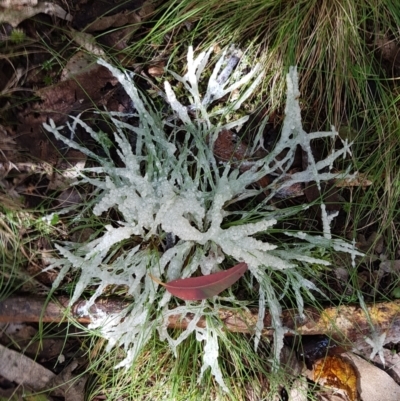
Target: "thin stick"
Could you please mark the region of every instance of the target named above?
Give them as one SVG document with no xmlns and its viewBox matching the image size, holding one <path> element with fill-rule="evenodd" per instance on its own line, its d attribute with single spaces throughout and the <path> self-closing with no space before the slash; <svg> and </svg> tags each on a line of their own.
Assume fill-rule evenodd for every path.
<svg viewBox="0 0 400 401">
<path fill-rule="evenodd" d="M 370 337 L 374 331 L 378 334 L 386 333 L 385 343 L 397 342 L 400 337 L 400 299 L 392 302 L 377 303 L 368 307 L 368 316 L 359 306 L 345 305 L 326 308 L 320 312 L 315 308 L 306 308 L 303 319 L 295 309 L 283 311 L 281 318 L 283 325 L 287 330 L 287 335 L 299 334 L 304 335 L 312 335 L 323 334 L 331 336 L 337 340 L 360 347 L 366 348 L 365 337 Z M 38 322 L 41 318 L 42 322 L 61 322 L 71 318 L 85 324 L 96 318 L 107 314 L 120 312 L 129 305 L 129 302 L 116 299 L 99 299 L 90 309 L 91 316 L 80 314 L 87 301 L 81 299 L 72 306 L 68 307 L 69 301 L 68 297 L 60 297 L 46 304 L 45 298 L 14 296 L 0 302 L 0 322 L 6 323 L 19 322 Z M 241 333 L 253 333 L 257 320 L 258 310 L 236 311 L 225 309 L 220 309 L 219 316 L 227 331 Z M 190 314 L 184 316 L 177 314 L 169 317 L 169 328 L 186 329 L 192 318 Z M 273 334 L 271 315 L 267 312 L 264 319 L 265 329 L 263 335 L 268 336 Z M 206 326 L 206 320 L 202 318 L 198 324 L 201 328 Z"/>
</svg>

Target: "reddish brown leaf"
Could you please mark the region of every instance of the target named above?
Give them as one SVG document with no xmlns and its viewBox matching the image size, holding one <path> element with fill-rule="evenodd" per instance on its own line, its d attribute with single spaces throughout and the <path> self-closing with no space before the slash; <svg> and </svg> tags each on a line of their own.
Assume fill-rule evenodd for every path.
<svg viewBox="0 0 400 401">
<path fill-rule="evenodd" d="M 184 300 L 201 300 L 209 298 L 218 294 L 232 285 L 246 272 L 248 268 L 247 264 L 242 262 L 227 270 L 205 276 L 174 280 L 167 283 L 163 283 L 153 277 L 153 280 L 162 285 L 173 295 Z"/>
</svg>

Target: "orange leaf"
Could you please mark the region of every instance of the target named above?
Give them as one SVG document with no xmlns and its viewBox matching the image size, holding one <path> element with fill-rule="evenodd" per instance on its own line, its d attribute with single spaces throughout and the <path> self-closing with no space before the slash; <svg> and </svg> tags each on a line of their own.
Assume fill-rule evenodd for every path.
<svg viewBox="0 0 400 401">
<path fill-rule="evenodd" d="M 198 277 L 192 277 L 184 279 L 179 279 L 171 281 L 167 283 L 161 283 L 157 278 L 152 277 L 153 280 L 162 285 L 173 295 L 184 300 L 201 300 L 209 298 L 218 294 L 232 285 L 246 272 L 248 268 L 247 264 L 242 262 L 227 270 L 209 275 Z"/>
<path fill-rule="evenodd" d="M 327 356 L 326 358 L 316 361 L 314 365 L 314 381 L 324 386 L 344 391 L 347 395 L 350 401 L 358 401 L 357 386 L 357 373 L 355 367 L 345 358 L 338 356 Z"/>
</svg>

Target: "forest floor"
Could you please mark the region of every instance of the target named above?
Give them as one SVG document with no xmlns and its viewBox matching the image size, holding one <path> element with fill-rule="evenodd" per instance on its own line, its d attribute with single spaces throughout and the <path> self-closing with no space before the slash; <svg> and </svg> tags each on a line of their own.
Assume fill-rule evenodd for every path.
<svg viewBox="0 0 400 401">
<path fill-rule="evenodd" d="M 0 371 L 0 400 L 72 400 L 272 400 L 400 400 L 400 125 L 399 121 L 400 15 L 394 11 L 385 23 L 365 16 L 365 26 L 353 27 L 356 36 L 362 35 L 364 58 L 357 63 L 339 51 L 346 42 L 352 54 L 354 43 L 339 28 L 331 32 L 327 43 L 339 42 L 334 58 L 323 52 L 313 33 L 328 37 L 323 25 L 312 19 L 330 12 L 316 6 L 307 11 L 311 26 L 302 49 L 291 52 L 291 42 L 281 37 L 285 23 L 275 32 L 271 21 L 269 40 L 244 24 L 239 34 L 234 31 L 236 14 L 212 1 L 210 14 L 196 1 L 157 3 L 148 1 L 96 2 L 82 0 L 69 3 L 0 2 Z M 112 208 L 99 217 L 90 209 L 98 202 L 93 184 L 74 185 L 85 168 L 99 166 L 98 159 L 58 139 L 42 126 L 53 120 L 56 127 L 71 123 L 71 116 L 78 116 L 97 132 L 101 132 L 110 144 L 110 157 L 117 167 L 122 167 L 110 122 L 97 112 L 132 115 L 136 106 L 118 78 L 108 68 L 95 62 L 100 58 L 122 70 L 132 71 L 132 81 L 151 105 L 167 122 L 172 120 L 163 81 L 169 80 L 180 102 L 184 103 L 184 86 L 176 77 L 186 74 L 188 46 L 193 45 L 196 54 L 211 47 L 212 51 L 204 73 L 210 78 L 213 66 L 230 44 L 229 31 L 236 46 L 226 64 L 234 60 L 243 75 L 249 73 L 258 61 L 267 71 L 257 89 L 243 103 L 241 108 L 222 118 L 224 127 L 217 136 L 211 154 L 220 165 L 229 162 L 244 175 L 248 165 L 267 157 L 278 143 L 285 120 L 286 74 L 290 65 L 298 64 L 301 111 L 305 132 L 320 132 L 335 127 L 339 136 L 331 141 L 319 139 L 312 143 L 312 155 L 317 163 L 352 141 L 352 153 L 332 166 L 338 177 L 349 165 L 357 177 L 328 179 L 319 190 L 316 182 L 298 182 L 273 195 L 275 175 L 265 175 L 253 184 L 255 196 L 237 204 L 242 210 L 262 204 L 272 211 L 302 210 L 280 220 L 268 236 L 289 249 L 290 241 L 282 234 L 287 231 L 322 235 L 325 221 L 319 206 L 322 202 L 334 217 L 331 222 L 331 236 L 352 243 L 363 256 L 314 249 L 312 256 L 330 264 L 329 268 L 317 263 L 302 272 L 306 281 L 321 291 L 303 292 L 305 315 L 299 314 L 296 291 L 288 290 L 285 276 L 272 271 L 273 286 L 280 297 L 282 323 L 287 331 L 278 374 L 270 363 L 275 325 L 273 313 L 265 312 L 263 337 L 256 352 L 252 347 L 258 312 L 258 286 L 246 274 L 220 302 L 217 319 L 228 334 L 220 344 L 220 361 L 230 392 L 221 391 L 220 382 L 208 371 L 198 383 L 204 346 L 192 336 L 179 346 L 177 358 L 155 332 L 131 369 L 113 369 L 125 356 L 118 347 L 110 351 L 100 332 L 88 327 L 96 314 L 113 315 L 130 306 L 131 296 L 124 285 L 107 286 L 89 315 L 79 313 L 96 288 L 93 282 L 73 306 L 69 305 L 79 274 L 70 273 L 52 289 L 59 275 L 59 268 L 47 269 L 59 256 L 55 244 L 89 243 L 118 222 L 122 215 Z M 106 153 L 88 130 L 80 129 L 70 138 L 101 158 Z M 286 181 L 307 170 L 309 159 L 300 145 L 286 171 Z M 195 319 L 194 313 L 185 319 L 179 313 L 169 316 L 170 335 L 175 338 Z M 242 11 L 244 16 L 257 14 L 255 26 L 263 12 L 287 22 L 292 14 L 266 8 Z M 167 237 L 145 243 L 161 255 L 169 249 Z M 127 241 L 109 258 L 123 254 L 135 246 Z M 230 302 L 232 296 L 247 309 L 236 313 Z M 228 125 L 249 115 L 239 130 Z M 212 105 L 215 112 L 228 98 L 227 94 Z M 197 326 L 206 328 L 211 322 L 203 315 Z M 138 127 L 138 119 L 128 117 L 125 122 Z M 273 46 L 280 37 L 283 43 L 279 51 Z M 206 283 L 206 289 L 214 292 L 215 282 Z M 278 154 L 277 161 L 285 158 L 287 149 Z M 351 78 L 341 75 L 345 64 Z M 228 33 L 223 33 L 225 10 Z M 185 140 L 176 135 L 178 146 Z M 261 139 L 262 147 L 253 144 Z M 232 214 L 239 212 L 230 205 Z M 286 52 L 287 60 L 278 51 Z"/>
</svg>

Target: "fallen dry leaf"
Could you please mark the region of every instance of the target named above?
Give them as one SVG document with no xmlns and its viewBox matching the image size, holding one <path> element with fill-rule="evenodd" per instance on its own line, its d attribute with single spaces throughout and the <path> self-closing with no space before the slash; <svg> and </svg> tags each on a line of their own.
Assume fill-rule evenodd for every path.
<svg viewBox="0 0 400 401">
<path fill-rule="evenodd" d="M 85 29 L 86 32 L 90 32 L 103 31 L 110 28 L 115 27 L 113 28 L 119 27 L 130 24 L 138 24 L 142 21 L 140 17 L 135 11 L 125 10 L 121 12 L 113 15 L 102 16 L 98 18 L 89 24 Z"/>
<path fill-rule="evenodd" d="M 248 267 L 246 263 L 240 263 L 227 270 L 205 276 L 174 280 L 164 284 L 154 277 L 152 275 L 152 279 L 164 287 L 173 295 L 184 300 L 201 300 L 209 298 L 218 294 L 232 285 L 247 271 Z"/>
<path fill-rule="evenodd" d="M 347 353 L 346 356 L 352 361 L 359 373 L 359 378 L 360 396 L 363 401 L 396 401 L 400 400 L 400 387 L 388 374 L 371 363 L 352 353 Z"/>
<path fill-rule="evenodd" d="M 338 187 L 363 187 L 364 189 L 368 186 L 372 185 L 373 182 L 367 178 L 367 175 L 363 173 L 358 173 L 356 177 L 339 179 L 335 180 L 335 186 Z"/>
<path fill-rule="evenodd" d="M 86 382 L 88 378 L 88 374 L 76 374 L 74 371 L 78 368 L 80 364 L 78 359 L 75 359 L 67 366 L 56 376 L 51 379 L 48 385 L 49 388 L 54 388 L 55 390 L 51 393 L 58 396 L 63 396 L 65 399 L 65 401 L 84 401 L 85 397 L 85 388 Z"/>
<path fill-rule="evenodd" d="M 0 23 L 5 22 L 9 23 L 14 28 L 18 26 L 21 22 L 38 14 L 43 13 L 57 17 L 68 21 L 72 21 L 72 16 L 59 6 L 59 5 L 47 2 L 39 3 L 34 2 L 30 4 L 26 2 L 27 5 L 14 4 L 13 2 L 0 2 L 0 7 L 6 7 L 1 10 L 0 8 Z"/>
<path fill-rule="evenodd" d="M 23 6 L 35 6 L 38 4 L 38 0 L 3 0 L 1 1 L 0 2 L 0 6 L 6 8 L 17 8 Z"/>
<path fill-rule="evenodd" d="M 105 53 L 103 49 L 98 45 L 94 36 L 88 33 L 83 32 L 79 32 L 71 28 L 67 33 L 76 43 L 87 51 L 92 55 L 101 57 L 105 57 Z"/>
<path fill-rule="evenodd" d="M 241 163 L 246 162 L 250 165 L 239 165 L 240 171 L 245 171 L 251 167 L 254 164 L 248 160 L 251 156 L 247 144 L 243 142 L 239 135 L 236 134 L 229 130 L 223 129 L 219 134 L 214 144 L 214 155 L 220 160 L 224 162 L 230 161 L 228 162 Z"/>
<path fill-rule="evenodd" d="M 16 142 L 20 149 L 27 149 L 35 157 L 41 160 L 46 160 L 50 165 L 55 165 L 59 159 L 60 152 L 57 147 L 42 131 L 42 124 L 50 118 L 54 120 L 58 125 L 65 123 L 69 114 L 87 109 L 95 104 L 100 107 L 105 106 L 112 95 L 113 91 L 117 84 L 117 80 L 112 75 L 106 68 L 95 64 L 90 71 L 85 70 L 69 79 L 59 82 L 54 85 L 45 87 L 34 92 L 42 101 L 32 105 L 19 114 L 20 123 L 17 128 L 17 133 Z M 106 87 L 113 88 L 109 90 L 105 90 Z M 35 142 L 35 147 L 30 145 Z"/>
<path fill-rule="evenodd" d="M 161 64 L 150 66 L 147 71 L 150 76 L 155 77 L 161 77 L 164 73 L 164 66 L 162 62 Z"/>
<path fill-rule="evenodd" d="M 315 362 L 310 378 L 315 382 L 323 386 L 343 392 L 347 397 L 349 401 L 358 401 L 357 386 L 357 371 L 350 361 L 340 356 L 328 356 L 326 357 Z"/>
<path fill-rule="evenodd" d="M 24 355 L 0 345 L 0 375 L 13 382 L 26 385 L 35 390 L 40 390 L 46 387 L 50 380 L 56 376 L 54 373 Z"/>
<path fill-rule="evenodd" d="M 84 401 L 85 384 L 89 375 L 82 375 L 78 377 L 72 373 L 79 364 L 74 360 L 57 375 L 31 359 L 20 353 L 9 349 L 0 344 L 0 375 L 12 382 L 27 386 L 36 391 L 51 390 L 56 395 L 60 397 L 64 397 L 66 401 Z"/>
<path fill-rule="evenodd" d="M 383 348 L 383 355 L 385 363 L 385 371 L 398 383 L 400 383 L 400 353 L 393 353 L 391 349 Z M 379 355 L 377 355 L 371 360 L 377 364 L 382 363 Z M 359 354 L 367 359 L 368 359 L 371 353 Z"/>
<path fill-rule="evenodd" d="M 97 65 L 92 56 L 87 53 L 83 51 L 79 51 L 73 55 L 68 61 L 61 73 L 60 81 L 65 81 L 72 78 L 78 74 L 90 72 L 92 70 L 97 68 Z"/>
</svg>

